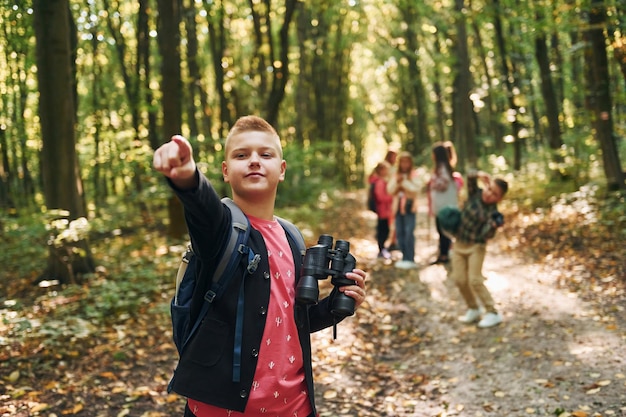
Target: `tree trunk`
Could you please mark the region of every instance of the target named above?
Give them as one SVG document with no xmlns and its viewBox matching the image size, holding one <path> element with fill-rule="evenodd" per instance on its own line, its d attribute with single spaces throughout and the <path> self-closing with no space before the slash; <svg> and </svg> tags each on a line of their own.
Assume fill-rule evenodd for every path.
<svg viewBox="0 0 626 417">
<path fill-rule="evenodd" d="M 161 83 L 163 118 L 163 130 L 164 140 L 168 140 L 172 135 L 181 133 L 182 127 L 182 110 L 181 93 L 182 89 L 181 68 L 180 37 L 180 31 L 179 27 L 181 20 L 180 12 L 181 6 L 178 0 L 158 0 L 159 19 L 158 32 L 158 43 L 162 58 L 161 67 Z M 168 232 L 169 236 L 177 238 L 183 237 L 187 234 L 187 230 L 180 206 L 180 201 L 172 194 L 169 203 L 169 227 Z"/>
<path fill-rule="evenodd" d="M 6 129 L 0 124 L 0 151 L 1 155 L 0 168 L 0 208 L 14 214 L 16 209 L 16 206 L 11 196 L 11 189 L 10 184 L 11 172 L 8 154 L 8 143 L 6 139 Z"/>
<path fill-rule="evenodd" d="M 435 65 L 433 69 L 433 75 L 432 79 L 433 85 L 433 90 L 435 97 L 435 107 L 436 121 L 435 126 L 437 138 L 439 140 L 446 140 L 451 138 L 451 136 L 446 134 L 445 124 L 449 116 L 446 111 L 444 105 L 444 89 L 441 82 L 442 76 L 439 65 Z M 436 37 L 434 41 L 434 50 L 438 57 L 442 55 L 441 49 L 441 45 L 445 43 L 448 38 L 448 34 L 437 31 Z"/>
<path fill-rule="evenodd" d="M 496 11 L 494 21 L 496 40 L 499 50 L 502 69 L 502 76 L 506 89 L 507 97 L 509 105 L 510 116 L 512 131 L 512 140 L 514 148 L 514 155 L 513 168 L 517 171 L 521 169 L 521 153 L 522 148 L 520 134 L 520 124 L 518 118 L 519 108 L 515 101 L 514 85 L 513 81 L 517 75 L 515 69 L 510 67 L 507 61 L 507 53 L 505 40 L 502 27 L 501 9 L 499 0 L 492 0 Z"/>
<path fill-rule="evenodd" d="M 404 37 L 407 43 L 406 54 L 410 84 L 407 89 L 412 97 L 410 104 L 409 113 L 407 121 L 407 133 L 408 139 L 406 145 L 406 149 L 414 155 L 429 147 L 430 141 L 428 130 L 426 97 L 424 83 L 422 79 L 422 73 L 416 52 L 419 51 L 418 36 L 413 28 L 419 21 L 415 3 L 408 2 L 403 4 L 399 8 L 406 26 Z"/>
<path fill-rule="evenodd" d="M 75 137 L 74 124 L 75 120 L 74 83 L 72 68 L 72 52 L 70 44 L 70 20 L 68 0 L 35 0 L 33 4 L 36 41 L 37 73 L 39 89 L 39 112 L 43 145 L 41 155 L 45 202 L 49 210 L 57 209 L 69 212 L 68 220 L 73 220 L 87 215 L 82 193 L 82 183 L 79 175 L 77 154 L 75 148 Z M 87 242 L 82 240 L 63 247 L 79 246 L 82 250 L 71 257 L 61 257 L 64 267 L 56 268 L 59 259 L 51 252 L 48 259 L 50 267 L 42 274 L 41 279 L 55 278 L 64 283 L 76 281 L 75 272 L 89 272 L 95 270 Z"/>
<path fill-rule="evenodd" d="M 535 55 L 539 68 L 541 79 L 541 91 L 544 103 L 546 116 L 548 123 L 548 136 L 549 146 L 552 151 L 552 159 L 557 167 L 562 163 L 563 159 L 559 152 L 563 144 L 559 119 L 560 112 L 560 108 L 555 89 L 553 84 L 548 53 L 548 49 L 545 34 L 541 33 L 535 37 Z M 540 25 L 543 18 L 541 14 L 537 11 L 537 21 Z M 558 175 L 561 171 L 557 169 L 553 172 Z"/>
<path fill-rule="evenodd" d="M 624 80 L 626 80 L 626 33 L 622 33 L 622 37 L 615 37 L 612 43 L 613 47 L 614 55 L 616 61 L 619 65 Z"/>
<path fill-rule="evenodd" d="M 212 60 L 212 66 L 215 82 L 215 91 L 218 96 L 219 108 L 219 124 L 218 137 L 215 138 L 216 142 L 221 138 L 225 137 L 233 123 L 235 112 L 231 115 L 232 104 L 229 104 L 225 89 L 225 71 L 222 65 L 222 60 L 224 57 L 228 46 L 227 41 L 227 33 L 224 22 L 226 12 L 224 8 L 223 2 L 213 3 L 215 2 L 206 2 L 206 6 L 209 36 L 209 44 Z"/>
<path fill-rule="evenodd" d="M 188 80 L 185 87 L 187 94 L 185 98 L 185 105 L 190 138 L 196 138 L 200 133 L 197 117 L 196 104 L 198 98 L 195 93 L 201 91 L 202 82 L 198 61 L 198 44 L 196 24 L 196 17 L 194 1 L 186 1 L 182 13 L 184 22 L 187 42 L 186 54 L 186 58 L 188 70 Z"/>
<path fill-rule="evenodd" d="M 489 81 L 486 85 L 487 91 L 483 99 L 485 103 L 484 109 L 488 112 L 487 119 L 488 130 L 486 130 L 486 135 L 493 137 L 494 145 L 499 149 L 501 148 L 503 132 L 503 127 L 499 120 L 499 116 L 502 112 L 502 108 L 498 101 L 494 99 L 496 89 L 492 88 L 492 81 L 495 77 L 493 67 L 490 63 L 486 53 L 486 49 L 483 44 L 481 31 L 479 25 L 476 19 L 472 19 L 471 23 L 474 40 L 478 48 L 474 48 L 481 57 L 480 61 L 485 75 Z M 476 131 L 480 135 L 480 129 Z"/>
<path fill-rule="evenodd" d="M 185 25 L 187 36 L 187 60 L 189 76 L 188 92 L 189 90 L 188 104 L 190 136 L 200 135 L 206 138 L 211 138 L 211 114 L 207 92 L 202 76 L 202 70 L 199 63 L 199 59 L 202 55 L 199 48 L 197 37 L 196 7 L 193 0 L 189 0 L 185 10 Z M 200 115 L 196 110 L 199 103 Z M 196 121 L 198 116 L 201 122 Z M 212 142 L 211 144 L 211 151 L 213 151 Z M 205 144 L 211 143 L 206 141 Z"/>
<path fill-rule="evenodd" d="M 613 130 L 612 110 L 608 64 L 605 36 L 603 32 L 606 22 L 606 13 L 604 1 L 595 1 L 591 5 L 588 15 L 589 29 L 585 32 L 588 92 L 587 101 L 588 107 L 593 113 L 593 125 L 596 138 L 601 148 L 604 169 L 608 190 L 626 190 L 626 184 L 620 162 L 619 155 Z"/>
<path fill-rule="evenodd" d="M 294 0 L 285 0 L 285 7 L 284 20 L 279 32 L 278 47 L 278 53 L 280 65 L 277 65 L 275 60 L 272 61 L 272 80 L 270 92 L 266 106 L 266 119 L 272 125 L 277 126 L 280 105 L 285 97 L 285 89 L 290 76 L 289 67 L 289 54 L 290 35 L 289 37 L 290 28 L 298 1 Z M 275 46 L 270 49 L 274 50 Z"/>
<path fill-rule="evenodd" d="M 457 74 L 454 85 L 455 85 L 453 102 L 455 103 L 454 108 L 455 114 L 454 118 L 455 130 L 455 137 L 454 142 L 460 145 L 459 153 L 461 156 L 459 159 L 460 166 L 465 168 L 468 162 L 475 169 L 477 161 L 475 131 L 472 127 L 472 118 L 473 108 L 470 98 L 471 81 L 469 55 L 468 51 L 466 22 L 464 16 L 464 0 L 455 0 L 455 6 L 457 19 L 456 23 L 457 35 L 456 43 L 457 59 Z"/>
<path fill-rule="evenodd" d="M 561 137 L 561 129 L 559 121 L 559 105 L 552 81 L 552 77 L 550 69 L 550 62 L 548 56 L 548 49 L 546 45 L 546 38 L 543 36 L 538 36 L 535 43 L 535 54 L 541 75 L 541 92 L 544 102 L 546 114 L 548 121 L 548 134 L 550 149 L 555 150 L 560 149 L 563 144 L 563 140 Z"/>
<path fill-rule="evenodd" d="M 95 116 L 93 129 L 94 143 L 94 160 L 92 180 L 93 188 L 93 196 L 97 212 L 97 214 L 106 201 L 107 192 L 106 181 L 103 181 L 103 167 L 101 162 L 102 148 L 102 138 L 101 134 L 102 128 L 102 107 L 100 95 L 101 91 L 101 67 L 97 65 L 92 66 L 91 82 L 92 94 L 91 98 L 92 110 Z M 96 34 L 95 28 L 92 33 L 91 45 L 95 61 L 100 54 L 99 49 L 100 42 Z"/>
</svg>

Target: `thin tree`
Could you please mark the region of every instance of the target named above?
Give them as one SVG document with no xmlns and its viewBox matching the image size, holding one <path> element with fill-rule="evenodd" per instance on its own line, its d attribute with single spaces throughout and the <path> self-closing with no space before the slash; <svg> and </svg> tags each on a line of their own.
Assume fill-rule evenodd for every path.
<svg viewBox="0 0 626 417">
<path fill-rule="evenodd" d="M 229 100 L 226 92 L 225 83 L 226 76 L 223 61 L 229 46 L 228 30 L 226 28 L 225 22 L 227 15 L 223 2 L 205 1 L 205 9 L 207 13 L 207 20 L 209 36 L 209 45 L 212 61 L 212 67 L 214 79 L 214 92 L 217 96 L 219 104 L 219 132 L 215 142 L 226 136 L 236 116 L 231 110 L 233 107 Z"/>
<path fill-rule="evenodd" d="M 561 163 L 563 159 L 559 152 L 563 144 L 559 119 L 560 113 L 560 108 L 559 103 L 552 79 L 546 34 L 545 31 L 544 15 L 541 9 L 537 8 L 536 15 L 537 25 L 535 41 L 535 55 L 539 68 L 541 79 L 541 91 L 544 102 L 546 116 L 548 124 L 548 140 L 549 146 L 552 151 L 552 156 L 553 160 L 557 166 Z M 559 173 L 558 169 L 555 173 Z"/>
<path fill-rule="evenodd" d="M 270 88 L 270 94 L 267 100 L 267 108 L 266 117 L 269 123 L 276 125 L 278 120 L 279 108 L 285 96 L 285 91 L 290 74 L 289 69 L 289 59 L 288 55 L 289 51 L 290 41 L 289 33 L 298 1 L 294 0 L 285 0 L 285 10 L 282 24 L 278 32 L 278 40 L 274 41 L 270 36 L 270 47 L 272 62 L 272 78 Z M 267 8 L 267 16 L 268 26 L 271 21 L 269 8 L 270 2 L 266 0 Z M 271 35 L 271 25 L 268 31 Z"/>
<path fill-rule="evenodd" d="M 168 140 L 172 135 L 182 133 L 182 100 L 181 95 L 182 87 L 180 42 L 181 4 L 179 0 L 158 0 L 158 43 L 161 56 L 161 84 L 163 119 L 163 140 Z M 183 237 L 187 232 L 182 211 L 182 205 L 178 199 L 172 195 L 169 200 L 169 227 L 168 234 L 173 237 Z"/>
<path fill-rule="evenodd" d="M 464 0 L 455 0 L 456 22 L 456 50 L 457 58 L 456 67 L 457 71 L 454 83 L 454 123 L 455 127 L 454 132 L 455 137 L 454 140 L 459 146 L 460 163 L 462 167 L 466 162 L 475 167 L 477 159 L 475 133 L 475 129 L 472 128 L 472 117 L 473 111 L 472 104 L 470 100 L 471 80 L 469 56 L 467 38 L 467 25 L 465 20 L 464 5 Z"/>
<path fill-rule="evenodd" d="M 606 24 L 606 8 L 603 0 L 597 0 L 592 3 L 587 13 L 589 26 L 584 35 L 586 42 L 586 47 L 585 51 L 587 64 L 586 71 L 588 86 L 587 104 L 592 113 L 593 126 L 596 139 L 601 147 L 604 171 L 607 182 L 608 190 L 626 190 L 626 184 L 620 161 L 613 129 L 612 109 L 610 89 L 610 83 L 606 45 L 607 41 L 604 32 Z"/>
<path fill-rule="evenodd" d="M 519 119 L 519 107 L 515 100 L 515 81 L 518 74 L 516 70 L 514 61 L 508 59 L 507 50 L 503 27 L 503 17 L 502 8 L 499 0 L 492 0 L 495 12 L 494 23 L 496 42 L 500 56 L 501 72 L 501 77 L 506 88 L 506 92 L 509 106 L 509 117 L 511 122 L 514 151 L 514 159 L 513 166 L 515 170 L 521 170 L 521 156 L 522 150 L 520 133 L 521 127 Z"/>
<path fill-rule="evenodd" d="M 400 1 L 397 7 L 401 17 L 405 25 L 404 37 L 407 44 L 406 51 L 404 57 L 408 63 L 409 84 L 406 90 L 413 96 L 408 103 L 410 107 L 408 110 L 410 113 L 406 123 L 408 130 L 407 134 L 408 138 L 406 145 L 406 149 L 412 153 L 416 154 L 428 147 L 430 142 L 428 133 L 426 91 L 422 77 L 422 72 L 420 63 L 418 59 L 418 52 L 419 48 L 418 39 L 418 35 L 414 28 L 418 25 L 420 14 L 419 5 L 410 1 Z"/>
</svg>

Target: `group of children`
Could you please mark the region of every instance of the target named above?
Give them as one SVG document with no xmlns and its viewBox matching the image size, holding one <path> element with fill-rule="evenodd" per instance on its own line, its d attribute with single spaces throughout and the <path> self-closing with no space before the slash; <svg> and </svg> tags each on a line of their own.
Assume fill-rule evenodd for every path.
<svg viewBox="0 0 626 417">
<path fill-rule="evenodd" d="M 417 266 L 414 261 L 415 244 L 414 231 L 416 224 L 417 196 L 419 189 L 418 175 L 413 166 L 413 160 L 409 152 L 403 152 L 398 155 L 395 151 L 388 151 L 384 161 L 378 164 L 369 178 L 369 183 L 373 184 L 374 198 L 376 202 L 376 211 L 378 219 L 376 231 L 376 236 L 379 249 L 379 257 L 391 258 L 390 249 L 399 249 L 402 253 L 402 259 L 396 262 L 396 267 L 403 269 L 411 269 Z"/>
<path fill-rule="evenodd" d="M 410 153 L 389 151 L 384 161 L 378 164 L 368 180 L 373 185 L 377 216 L 376 236 L 379 252 L 378 257 L 391 259 L 390 248 L 395 242 L 402 253 L 402 259 L 395 262 L 394 267 L 401 269 L 416 269 L 414 229 L 416 225 L 417 197 L 419 190 L 424 188 L 428 197 L 429 215 L 434 217 L 439 239 L 438 257 L 430 264 L 451 264 L 451 275 L 469 309 L 460 321 L 467 323 L 478 322 L 478 326 L 484 328 L 494 326 L 502 322 L 502 318 L 495 308 L 493 299 L 485 285 L 482 270 L 487 241 L 494 236 L 498 227 L 502 226 L 497 206 L 508 190 L 508 184 L 502 179 L 493 179 L 484 172 L 474 171 L 467 173 L 467 199 L 461 210 L 459 227 L 454 233 L 454 251 L 450 252 L 452 244 L 451 232 L 444 229 L 442 220 L 438 215 L 446 208 L 460 208 L 459 196 L 464 184 L 463 178 L 455 169 L 457 158 L 454 146 L 450 141 L 435 143 L 432 148 L 433 168 L 429 179 L 423 188 Z M 479 179 L 482 183 L 482 189 L 478 183 Z"/>
</svg>

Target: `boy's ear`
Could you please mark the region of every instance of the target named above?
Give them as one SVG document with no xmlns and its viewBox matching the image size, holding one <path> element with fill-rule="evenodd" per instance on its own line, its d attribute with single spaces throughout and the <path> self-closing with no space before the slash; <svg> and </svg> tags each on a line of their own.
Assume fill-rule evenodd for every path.
<svg viewBox="0 0 626 417">
<path fill-rule="evenodd" d="M 281 165 L 281 172 L 279 178 L 279 179 L 281 182 L 284 181 L 285 177 L 286 167 L 286 161 L 284 160 L 282 160 Z"/>
<path fill-rule="evenodd" d="M 222 173 L 225 184 L 229 182 L 228 175 L 228 169 L 227 165 L 225 161 L 223 161 L 222 164 Z"/>
</svg>

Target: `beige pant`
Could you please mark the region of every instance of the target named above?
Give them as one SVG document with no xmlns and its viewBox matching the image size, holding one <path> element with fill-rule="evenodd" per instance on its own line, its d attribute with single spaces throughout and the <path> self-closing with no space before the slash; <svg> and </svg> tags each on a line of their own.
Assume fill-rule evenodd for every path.
<svg viewBox="0 0 626 417">
<path fill-rule="evenodd" d="M 493 299 L 490 293 L 484 284 L 485 279 L 482 273 L 482 267 L 486 252 L 486 244 L 470 243 L 455 241 L 451 256 L 451 275 L 469 309 L 479 309 L 478 300 L 487 312 L 496 312 Z"/>
</svg>

